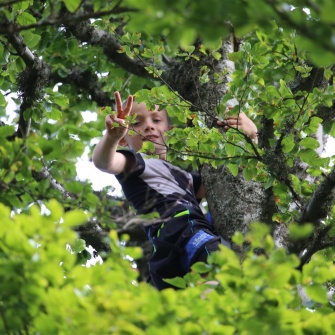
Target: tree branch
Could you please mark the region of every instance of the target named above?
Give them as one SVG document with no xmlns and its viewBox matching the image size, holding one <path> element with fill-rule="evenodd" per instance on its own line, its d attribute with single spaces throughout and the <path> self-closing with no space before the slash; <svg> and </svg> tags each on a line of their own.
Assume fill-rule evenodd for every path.
<svg viewBox="0 0 335 335">
<path fill-rule="evenodd" d="M 309 39 L 315 43 L 315 45 L 319 45 L 323 49 L 333 53 L 335 52 L 334 44 L 329 42 L 332 42 L 326 38 L 319 38 L 319 31 L 315 29 L 308 29 L 308 25 L 303 22 L 300 24 L 299 22 L 295 22 L 289 15 L 290 12 L 287 12 L 282 6 L 278 6 L 277 0 L 267 0 L 268 3 L 272 8 L 278 16 L 282 22 L 288 24 L 286 25 L 296 30 L 303 36 Z"/>
<path fill-rule="evenodd" d="M 300 271 L 305 263 L 306 264 L 315 253 L 321 250 L 331 247 L 335 246 L 335 238 L 330 239 L 326 241 L 322 241 L 328 233 L 333 227 L 333 225 L 331 224 L 320 230 L 316 237 L 314 235 L 312 245 L 307 247 L 300 258 L 300 263 L 298 267 Z"/>
<path fill-rule="evenodd" d="M 303 91 L 312 92 L 312 90 L 316 87 L 320 88 L 324 88 L 327 87 L 328 83 L 324 76 L 324 69 L 322 69 L 318 68 L 307 63 L 308 66 L 312 66 L 312 68 L 308 77 L 303 77 L 300 72 L 292 81 L 288 83 L 288 85 L 291 90 L 293 94 L 295 94 L 299 91 Z"/>
<path fill-rule="evenodd" d="M 332 171 L 327 175 L 323 181 L 318 187 L 314 193 L 310 201 L 307 205 L 298 222 L 299 224 L 303 224 L 307 222 L 312 222 L 310 223 L 317 224 L 321 220 L 325 218 L 327 214 L 329 209 L 329 205 L 330 201 L 334 196 L 333 191 L 335 187 L 335 167 L 333 167 Z"/>
<path fill-rule="evenodd" d="M 141 77 L 146 78 L 153 78 L 151 74 L 149 74 L 145 67 L 147 64 L 140 59 L 133 59 L 126 55 L 126 53 L 120 53 L 121 46 L 117 38 L 113 35 L 105 31 L 96 29 L 93 27 L 89 21 L 85 21 L 78 24 L 72 24 L 72 22 L 67 25 L 67 29 L 79 40 L 82 42 L 86 42 L 91 45 L 95 45 L 103 47 L 104 52 L 107 57 L 113 62 L 128 72 Z"/>
<path fill-rule="evenodd" d="M 67 15 L 63 15 L 60 13 L 55 13 L 51 16 L 45 19 L 29 25 L 21 26 L 13 22 L 9 22 L 6 24 L 0 24 L 0 35 L 4 35 L 11 34 L 42 27 L 53 26 L 58 26 L 70 24 L 78 24 L 78 23 L 89 19 L 100 18 L 109 15 L 114 14 L 118 14 L 126 12 L 133 12 L 137 10 L 130 8 L 125 8 L 116 6 L 113 9 L 104 11 L 77 13 L 73 14 L 69 13 Z"/>
<path fill-rule="evenodd" d="M 40 171 L 32 171 L 32 174 L 35 180 L 39 182 L 39 181 L 46 180 L 46 179 L 50 182 L 50 186 L 61 193 L 64 199 L 75 199 L 76 197 L 76 195 L 65 190 L 63 186 L 60 184 L 54 179 L 46 168 L 44 168 Z"/>
<path fill-rule="evenodd" d="M 132 59 L 124 53 L 120 53 L 121 47 L 116 37 L 102 30 L 98 30 L 91 26 L 90 19 L 123 12 L 128 11 L 135 11 L 135 9 L 118 7 L 118 3 L 113 9 L 105 11 L 77 13 L 75 14 L 67 13 L 64 15 L 56 14 L 56 17 L 52 17 L 27 26 L 20 26 L 13 22 L 10 22 L 6 24 L 0 24 L 0 33 L 9 36 L 18 36 L 17 33 L 24 30 L 29 30 L 35 28 L 47 26 L 58 26 L 65 25 L 80 41 L 89 43 L 93 45 L 103 46 L 106 56 L 112 61 L 127 71 L 135 75 L 146 78 L 152 78 L 152 77 L 145 68 L 146 64 L 142 60 Z M 11 42 L 15 48 L 21 47 L 20 54 L 28 66 L 28 62 L 33 62 L 35 57 L 20 41 L 12 41 Z"/>
<path fill-rule="evenodd" d="M 18 83 L 19 89 L 22 93 L 22 103 L 20 107 L 20 112 L 19 123 L 16 135 L 17 137 L 24 138 L 28 135 L 30 127 L 30 119 L 24 117 L 25 111 L 31 107 L 39 96 L 39 92 L 47 83 L 49 79 L 50 71 L 49 67 L 41 60 L 32 53 L 23 41 L 22 37 L 17 34 L 7 34 L 7 39 L 17 52 L 18 56 L 22 58 L 26 65 L 26 69 L 19 74 L 18 79 Z"/>
<path fill-rule="evenodd" d="M 6 37 L 10 44 L 13 46 L 17 53 L 19 57 L 21 57 L 24 62 L 25 62 L 26 66 L 33 66 L 36 58 L 34 54 L 29 50 L 21 36 L 15 33 L 7 33 Z"/>
<path fill-rule="evenodd" d="M 110 92 L 103 91 L 99 82 L 99 78 L 94 71 L 84 70 L 86 71 L 80 71 L 80 69 L 75 68 L 65 77 L 59 76 L 56 72 L 52 73 L 50 77 L 50 81 L 55 84 L 58 83 L 71 84 L 75 88 L 87 92 L 90 96 L 91 100 L 95 101 L 99 107 L 106 106 L 110 106 L 114 103 L 114 99 L 110 99 Z"/>
</svg>

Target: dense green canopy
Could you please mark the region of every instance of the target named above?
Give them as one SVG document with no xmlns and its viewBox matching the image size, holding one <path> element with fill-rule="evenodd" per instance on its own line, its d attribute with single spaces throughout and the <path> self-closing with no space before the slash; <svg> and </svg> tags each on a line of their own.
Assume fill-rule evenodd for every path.
<svg viewBox="0 0 335 335">
<path fill-rule="evenodd" d="M 331 157 L 325 157 L 323 150 L 327 136 L 335 136 L 334 79 L 335 49 L 335 3 L 331 0 L 292 1 L 288 4 L 279 0 L 138 1 L 66 0 L 62 1 L 9 0 L 0 2 L 0 333 L 12 334 L 244 334 L 334 334 L 335 314 L 331 295 L 335 274 L 334 261 L 335 229 L 334 199 L 335 173 Z M 150 217 L 136 217 L 124 199 L 111 198 L 108 187 L 100 192 L 93 191 L 90 183 L 83 183 L 77 179 L 76 163 L 85 152 L 91 155 L 94 145 L 103 132 L 105 115 L 113 110 L 113 93 L 117 89 L 125 99 L 129 93 L 149 105 L 158 104 L 167 110 L 176 127 L 169 134 L 169 160 L 187 169 L 196 169 L 201 172 L 208 194 L 208 204 L 218 230 L 233 243 L 233 250 L 226 249 L 210 258 L 208 265 L 197 264 L 186 278 L 176 278 L 172 282 L 181 289 L 159 292 L 142 280 L 142 247 L 145 243 L 136 222 L 150 221 Z M 246 113 L 259 127 L 258 145 L 237 128 L 224 131 L 214 126 L 216 118 L 223 119 L 230 103 L 232 114 Z M 105 259 L 102 265 L 85 267 L 84 248 L 92 244 Z M 213 279 L 220 283 L 209 291 L 206 282 Z M 96 121 L 86 121 L 82 112 L 90 112 Z M 209 271 L 208 278 L 199 275 Z"/>
</svg>

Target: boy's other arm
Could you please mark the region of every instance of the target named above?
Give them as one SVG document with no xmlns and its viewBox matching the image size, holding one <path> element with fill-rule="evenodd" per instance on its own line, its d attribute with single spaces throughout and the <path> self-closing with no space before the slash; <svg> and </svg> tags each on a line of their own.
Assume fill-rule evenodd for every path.
<svg viewBox="0 0 335 335">
<path fill-rule="evenodd" d="M 256 144 L 258 143 L 258 139 L 257 128 L 253 121 L 244 113 L 240 113 L 238 117 L 232 116 L 227 117 L 224 121 L 217 121 L 218 125 L 223 126 L 228 130 L 230 127 L 237 128 L 243 130 L 245 134 L 251 138 Z M 206 191 L 204 186 L 202 182 L 201 185 L 197 191 L 196 196 L 197 199 L 201 199 L 205 197 L 206 195 Z"/>
<path fill-rule="evenodd" d="M 222 121 L 217 121 L 218 125 L 223 126 L 228 130 L 230 127 L 235 128 L 239 128 L 237 129 L 243 130 L 246 135 L 255 141 L 256 145 L 258 142 L 257 128 L 254 122 L 243 112 L 238 115 L 238 117 L 234 116 L 229 116 Z"/>
</svg>

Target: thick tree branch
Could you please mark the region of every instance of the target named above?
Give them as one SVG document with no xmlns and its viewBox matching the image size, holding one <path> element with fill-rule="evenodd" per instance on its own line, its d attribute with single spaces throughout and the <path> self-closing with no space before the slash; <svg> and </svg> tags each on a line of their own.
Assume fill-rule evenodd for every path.
<svg viewBox="0 0 335 335">
<path fill-rule="evenodd" d="M 295 94 L 299 91 L 303 91 L 312 92 L 315 87 L 319 88 L 321 90 L 325 90 L 328 86 L 332 84 L 333 78 L 328 81 L 324 75 L 324 69 L 313 66 L 313 64 L 306 64 L 312 68 L 308 77 L 303 77 L 299 72 L 295 79 L 288 83 L 288 87 L 289 86 L 293 94 Z M 335 118 L 335 105 L 330 106 L 332 107 L 327 107 L 323 105 L 320 105 L 315 112 L 315 115 L 319 117 L 323 120 L 323 124 L 333 122 Z M 330 69 L 334 74 L 334 66 Z"/>
<path fill-rule="evenodd" d="M 330 200 L 334 197 L 333 191 L 335 187 L 335 167 L 333 167 L 332 171 L 327 175 L 323 181 L 318 187 L 314 193 L 310 201 L 307 205 L 298 222 L 301 224 L 308 222 L 315 224 L 318 224 L 318 222 L 326 217 L 329 209 Z"/>
<path fill-rule="evenodd" d="M 69 84 L 76 89 L 84 91 L 90 95 L 90 99 L 96 102 L 98 106 L 110 106 L 114 103 L 114 99 L 110 98 L 111 93 L 103 91 L 99 82 L 98 76 L 92 71 L 87 70 L 81 71 L 75 67 L 66 77 L 61 77 L 56 73 L 52 73 L 50 77 L 50 81 L 54 84 L 60 83 Z"/>
<path fill-rule="evenodd" d="M 89 21 L 85 21 L 78 24 L 68 24 L 67 28 L 76 38 L 82 42 L 86 42 L 90 44 L 103 47 L 104 52 L 108 59 L 115 63 L 128 72 L 141 77 L 148 78 L 153 78 L 144 67 L 148 65 L 141 59 L 133 59 L 126 55 L 126 53 L 120 53 L 121 47 L 117 37 L 105 31 L 96 29 L 93 27 Z"/>
<path fill-rule="evenodd" d="M 98 223 L 93 220 L 91 220 L 85 224 L 75 228 L 81 238 L 85 240 L 87 245 L 90 245 L 99 252 L 103 251 L 107 252 L 110 251 L 108 240 L 107 242 L 108 233 L 100 227 Z M 73 201 L 73 200 L 77 199 L 77 195 L 68 191 L 59 183 L 55 180 L 47 169 L 45 167 L 40 171 L 33 171 L 32 174 L 36 181 L 48 180 L 51 188 L 61 193 L 62 198 Z"/>
<path fill-rule="evenodd" d="M 322 243 L 321 244 L 319 250 L 323 250 L 328 248 L 335 247 L 335 238 L 333 238 L 329 240 Z"/>
<path fill-rule="evenodd" d="M 266 150 L 263 156 L 262 161 L 268 168 L 269 173 L 280 182 L 286 185 L 290 191 L 297 206 L 300 207 L 301 203 L 301 199 L 299 195 L 295 190 L 291 178 L 290 173 L 290 169 L 287 163 L 287 159 L 282 150 L 281 141 L 281 137 L 277 143 L 274 149 L 270 149 Z"/>
<path fill-rule="evenodd" d="M 85 239 L 86 245 L 90 245 L 98 252 L 109 252 L 111 251 L 108 240 L 108 232 L 102 229 L 95 221 L 91 220 L 85 224 L 75 228 L 75 230 L 84 241 Z"/>
<path fill-rule="evenodd" d="M 20 109 L 19 125 L 16 134 L 19 137 L 24 138 L 28 135 L 30 127 L 30 119 L 24 116 L 25 111 L 31 107 L 39 96 L 39 92 L 47 83 L 49 79 L 50 71 L 49 67 L 41 60 L 32 53 L 23 41 L 22 37 L 17 34 L 7 34 L 7 38 L 9 42 L 17 52 L 18 56 L 22 58 L 26 65 L 26 69 L 22 71 L 18 78 L 19 91 L 22 91 L 22 102 Z"/>
<path fill-rule="evenodd" d="M 42 27 L 53 26 L 60 26 L 70 24 L 77 24 L 81 22 L 89 19 L 100 18 L 109 15 L 114 14 L 118 14 L 126 12 L 133 12 L 137 10 L 130 8 L 117 7 L 117 6 L 112 9 L 104 11 L 88 12 L 80 12 L 73 14 L 64 15 L 61 13 L 56 13 L 49 17 L 45 19 L 39 21 L 35 23 L 23 26 L 19 25 L 14 22 L 9 22 L 5 24 L 4 23 L 0 24 L 0 35 L 5 35 L 10 34 L 17 33 L 21 31 L 29 30 Z"/>
<path fill-rule="evenodd" d="M 304 265 L 308 262 L 313 255 L 314 254 L 319 251 L 327 248 L 335 246 L 335 238 L 330 238 L 332 239 L 325 240 L 325 238 L 328 233 L 333 227 L 334 226 L 330 224 L 319 231 L 318 233 L 314 234 L 311 244 L 311 246 L 309 242 L 305 250 L 304 249 L 302 255 L 300 258 L 300 263 L 298 267 L 300 271 Z M 292 250 L 297 247 L 296 246 L 296 244 L 292 249 L 291 251 L 295 251 L 296 252 L 298 250 Z M 305 240 L 305 245 L 307 244 Z"/>
<path fill-rule="evenodd" d="M 260 121 L 261 127 L 258 132 L 258 136 L 259 146 L 262 148 L 266 149 L 270 149 L 271 145 L 270 144 L 270 139 L 272 139 L 275 137 L 274 134 L 274 123 L 273 119 L 267 119 L 267 118 L 263 116 Z"/>
<path fill-rule="evenodd" d="M 64 187 L 55 180 L 50 173 L 46 168 L 44 168 L 40 171 L 33 171 L 32 174 L 35 180 L 37 181 L 48 180 L 50 184 L 51 188 L 55 189 L 61 193 L 63 198 L 66 199 L 75 199 L 76 195 L 67 191 Z"/>
<path fill-rule="evenodd" d="M 60 82 L 64 83 L 73 84 L 77 87 L 87 91 L 90 95 L 92 100 L 96 102 L 100 106 L 108 106 L 112 104 L 113 100 L 109 98 L 110 94 L 103 91 L 100 86 L 98 76 L 92 71 L 86 70 L 84 73 L 74 68 L 69 75 L 64 78 L 59 76 L 55 73 L 52 73 L 50 68 L 40 59 L 33 54 L 25 44 L 21 36 L 15 34 L 11 34 L 7 36 L 9 42 L 14 48 L 18 54 L 26 64 L 27 68 L 19 77 L 19 83 L 23 98 L 23 102 L 20 109 L 20 115 L 18 136 L 23 137 L 27 135 L 29 127 L 28 126 L 29 120 L 25 120 L 23 116 L 25 110 L 31 106 L 40 90 L 47 84 L 49 80 L 56 84 Z"/>
<path fill-rule="evenodd" d="M 6 35 L 7 39 L 16 51 L 18 55 L 19 56 L 20 56 L 27 66 L 33 66 L 35 61 L 36 56 L 32 53 L 26 45 L 22 37 L 19 35 L 15 33 L 10 33 Z"/>
<path fill-rule="evenodd" d="M 328 83 L 324 76 L 324 69 L 322 69 L 315 67 L 314 68 L 312 64 L 306 64 L 308 65 L 312 67 L 312 68 L 308 77 L 303 77 L 300 72 L 298 74 L 294 80 L 288 83 L 288 85 L 290 88 L 293 94 L 295 94 L 299 91 L 303 91 L 312 92 L 312 90 L 316 87 L 321 88 L 319 89 L 327 87 Z"/>
<path fill-rule="evenodd" d="M 117 5 L 112 9 L 107 11 L 89 12 L 82 12 L 75 14 L 66 13 L 66 15 L 61 15 L 57 13 L 56 17 L 51 17 L 34 24 L 22 27 L 12 22 L 0 25 L 0 34 L 11 36 L 17 36 L 16 33 L 23 30 L 27 30 L 39 27 L 48 26 L 58 26 L 65 25 L 80 41 L 95 45 L 102 46 L 107 57 L 112 61 L 127 71 L 138 76 L 148 78 L 152 78 L 152 77 L 145 68 L 146 64 L 143 60 L 130 58 L 124 53 L 120 53 L 121 46 L 115 36 L 104 31 L 95 29 L 88 20 L 97 17 L 102 17 L 107 15 L 135 10 L 128 8 L 122 8 Z M 26 64 L 34 61 L 34 55 L 18 41 L 11 41 L 11 42 L 17 51 L 19 47 L 25 49 L 20 52 Z M 16 42 L 16 46 L 14 46 L 14 42 Z"/>
<path fill-rule="evenodd" d="M 281 22 L 282 22 L 292 29 L 295 29 L 298 33 L 312 41 L 322 49 L 326 50 L 332 53 L 335 53 L 335 48 L 333 43 L 331 43 L 331 40 L 327 38 L 320 38 L 320 31 L 316 29 L 311 25 L 312 29 L 307 29 L 310 27 L 303 21 L 297 22 L 293 20 L 291 14 L 291 10 L 287 11 L 283 6 L 278 6 L 277 0 L 267 0 L 268 3 L 278 16 Z M 332 24 L 329 24 L 330 29 Z M 329 34 L 330 39 L 332 34 Z M 307 20 L 307 18 L 304 19 Z"/>
</svg>

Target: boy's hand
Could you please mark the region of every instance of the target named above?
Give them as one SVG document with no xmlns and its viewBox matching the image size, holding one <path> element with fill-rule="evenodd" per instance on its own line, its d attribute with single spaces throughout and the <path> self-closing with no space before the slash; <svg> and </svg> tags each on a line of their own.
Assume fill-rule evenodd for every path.
<svg viewBox="0 0 335 335">
<path fill-rule="evenodd" d="M 257 143 L 257 128 L 256 126 L 250 118 L 248 118 L 246 114 L 242 112 L 243 113 L 240 113 L 238 117 L 236 116 L 229 116 L 224 119 L 224 121 L 217 121 L 217 125 L 222 126 L 227 130 L 230 128 L 238 128 L 239 130 L 243 130 L 245 134 L 251 138 Z"/>
<path fill-rule="evenodd" d="M 123 109 L 121 97 L 118 91 L 114 93 L 116 104 L 116 109 L 117 115 L 110 115 L 106 116 L 105 121 L 106 128 L 109 135 L 114 139 L 120 141 L 126 134 L 128 130 L 128 126 L 127 126 L 125 121 L 125 117 L 128 116 L 132 108 L 133 100 L 133 95 L 128 96 L 127 103 Z M 113 123 L 117 122 L 120 126 L 114 126 Z"/>
</svg>

